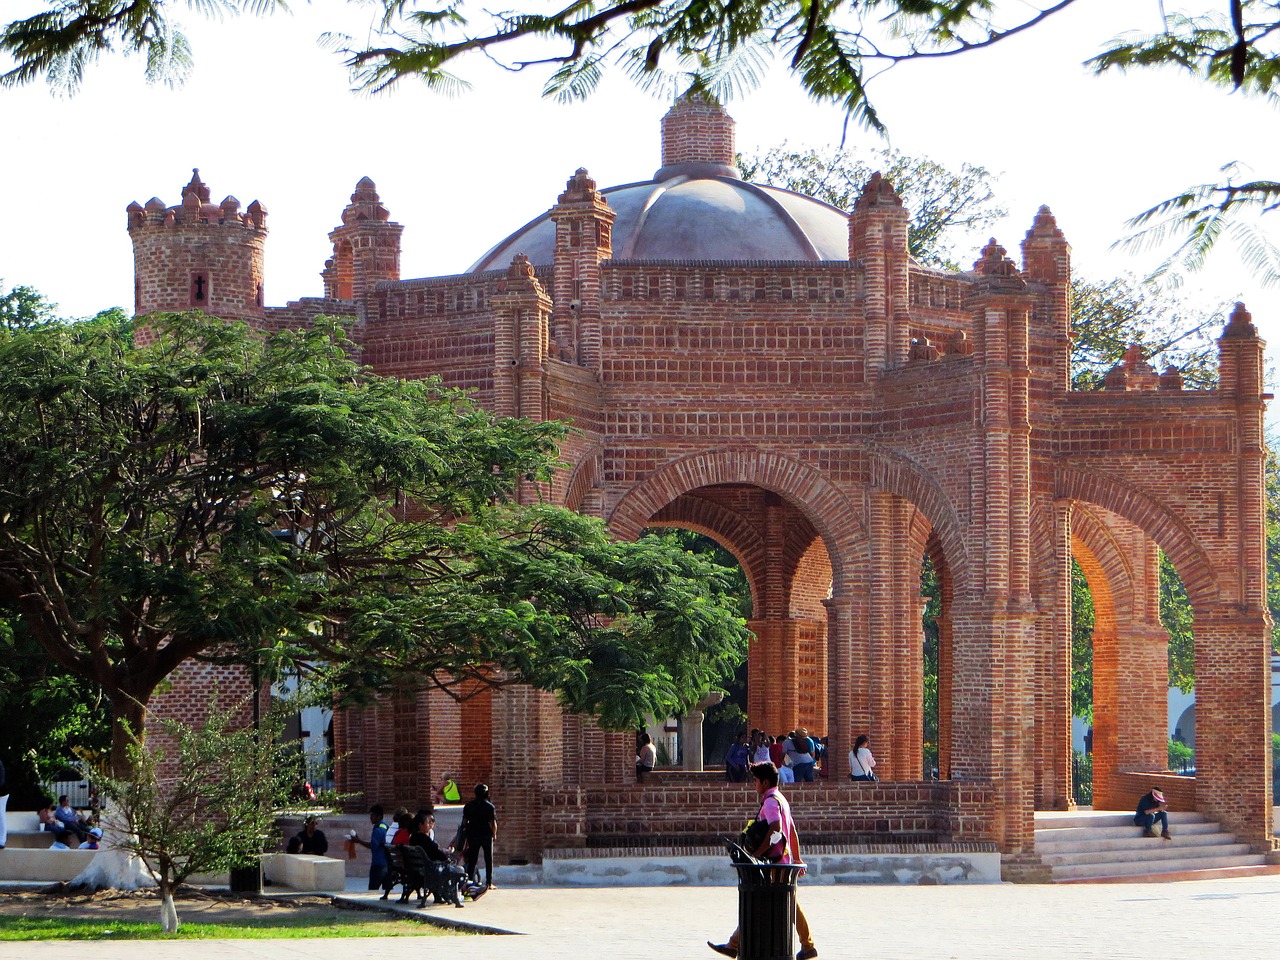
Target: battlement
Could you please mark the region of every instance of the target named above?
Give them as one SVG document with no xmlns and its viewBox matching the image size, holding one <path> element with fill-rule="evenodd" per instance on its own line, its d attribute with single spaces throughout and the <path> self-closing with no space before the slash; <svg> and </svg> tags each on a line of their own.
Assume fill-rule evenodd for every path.
<svg viewBox="0 0 1280 960">
<path fill-rule="evenodd" d="M 177 206 L 168 206 L 157 197 L 152 197 L 144 206 L 132 201 L 127 208 L 129 232 L 157 228 L 163 229 L 185 226 L 219 226 L 248 229 L 256 234 L 265 235 L 267 231 L 266 221 L 267 209 L 256 199 L 242 213 L 240 200 L 230 195 L 217 204 L 210 201 L 210 189 L 201 179 L 197 167 L 190 182 L 182 188 L 181 201 Z"/>
<path fill-rule="evenodd" d="M 242 211 L 240 201 L 231 195 L 218 204 L 212 203 L 210 191 L 195 168 L 177 206 L 168 206 L 155 196 L 143 206 L 135 202 L 128 206 L 128 230 L 134 246 L 135 314 L 142 315 L 156 312 L 196 309 L 224 318 L 261 319 L 264 306 L 263 250 L 267 233 L 265 208 L 256 200 Z"/>
</svg>

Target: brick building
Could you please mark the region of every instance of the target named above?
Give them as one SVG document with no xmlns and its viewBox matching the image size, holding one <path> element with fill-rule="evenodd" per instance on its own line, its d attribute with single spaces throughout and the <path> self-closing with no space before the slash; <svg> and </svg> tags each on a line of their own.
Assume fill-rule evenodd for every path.
<svg viewBox="0 0 1280 960">
<path fill-rule="evenodd" d="M 1269 635 L 1264 576 L 1262 342 L 1242 305 L 1222 332 L 1217 390 L 1185 391 L 1176 370 L 1155 371 L 1134 348 L 1097 393 L 1070 390 L 1069 245 L 1046 207 L 1034 216 L 1016 264 L 993 239 L 967 273 L 923 268 L 907 255 L 907 213 L 890 183 L 874 175 L 850 212 L 736 177 L 732 120 L 720 106 L 682 100 L 663 118 L 661 166 L 653 180 L 603 190 L 580 168 L 546 213 L 499 243 L 464 275 L 401 280 L 397 225 L 368 178 L 360 181 L 334 232 L 322 297 L 266 308 L 261 294 L 265 209 L 230 198 L 215 206 L 197 174 L 177 207 L 130 206 L 139 311 L 200 307 L 274 328 L 324 312 L 355 314 L 365 360 L 383 374 L 442 377 L 502 414 L 573 421 L 555 498 L 606 520 L 620 538 L 654 527 L 681 527 L 710 534 L 739 558 L 753 592 L 748 723 L 775 731 L 801 724 L 831 736 L 834 776 L 796 790 L 794 803 L 809 838 L 836 844 L 871 839 L 998 847 L 1008 877 L 1036 876 L 1031 813 L 1071 804 L 1070 581 L 1073 554 L 1087 574 L 1095 599 L 1095 807 L 1127 809 L 1156 777 L 1179 809 L 1195 806 L 1258 847 L 1270 849 Z M 445 773 L 492 784 L 502 817 L 501 859 L 531 862 L 555 848 L 706 842 L 735 828 L 746 805 L 744 787 L 685 773 L 634 783 L 632 740 L 560 711 L 551 695 L 516 686 L 455 703 L 437 692 L 337 717 L 338 787 L 383 803 L 417 803 Z M 1178 567 L 1195 612 L 1199 759 L 1196 779 L 1165 777 L 1166 636 L 1158 621 L 1157 544 Z M 940 782 L 923 781 L 920 562 L 930 557 L 943 588 L 939 674 Z M 850 784 L 845 754 L 859 732 L 874 737 L 882 783 Z"/>
</svg>

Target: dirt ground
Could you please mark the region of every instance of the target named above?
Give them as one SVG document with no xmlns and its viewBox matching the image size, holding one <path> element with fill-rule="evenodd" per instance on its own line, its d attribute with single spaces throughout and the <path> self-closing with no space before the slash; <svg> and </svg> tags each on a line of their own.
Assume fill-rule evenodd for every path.
<svg viewBox="0 0 1280 960">
<path fill-rule="evenodd" d="M 0 892 L 0 915 L 94 919 L 106 922 L 117 921 L 157 922 L 159 918 L 159 895 L 153 891 L 130 891 L 104 890 L 91 893 L 57 885 L 38 891 Z M 255 920 L 288 911 L 292 917 L 303 918 L 309 915 L 319 921 L 332 916 L 336 909 L 328 896 L 300 897 L 278 899 L 223 893 L 212 893 L 184 888 L 175 898 L 179 916 L 184 923 L 253 924 Z"/>
</svg>

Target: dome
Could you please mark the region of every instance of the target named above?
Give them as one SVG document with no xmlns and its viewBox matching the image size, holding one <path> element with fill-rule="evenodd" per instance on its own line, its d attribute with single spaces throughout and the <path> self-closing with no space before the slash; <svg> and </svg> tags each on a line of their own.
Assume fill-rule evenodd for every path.
<svg viewBox="0 0 1280 960">
<path fill-rule="evenodd" d="M 731 176 L 680 173 L 679 165 L 661 170 L 668 178 L 606 188 L 602 193 L 617 216 L 611 233 L 614 259 L 672 260 L 770 260 L 793 261 L 843 260 L 848 258 L 848 219 L 846 213 L 821 201 L 779 188 L 750 183 Z M 548 211 L 500 242 L 470 268 L 471 273 L 505 268 L 516 254 L 525 254 L 536 267 L 553 263 L 555 227 Z"/>
<path fill-rule="evenodd" d="M 848 259 L 848 217 L 844 212 L 821 201 L 779 188 L 741 181 L 734 165 L 734 122 L 718 103 L 694 97 L 680 98 L 662 120 L 662 165 L 652 180 L 613 187 L 600 191 L 616 215 L 611 235 L 612 257 L 623 260 L 823 261 Z M 469 273 L 505 269 L 517 254 L 525 254 L 535 267 L 553 264 L 555 227 L 549 210 L 497 244 L 469 269 Z"/>
</svg>

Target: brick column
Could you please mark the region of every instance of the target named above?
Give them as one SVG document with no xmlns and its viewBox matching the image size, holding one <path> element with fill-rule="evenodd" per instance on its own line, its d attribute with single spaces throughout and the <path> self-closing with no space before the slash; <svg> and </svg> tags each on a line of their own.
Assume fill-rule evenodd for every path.
<svg viewBox="0 0 1280 960">
<path fill-rule="evenodd" d="M 1196 708 L 1196 801 L 1200 812 L 1219 820 L 1241 840 L 1264 850 L 1272 847 L 1272 812 L 1270 684 L 1270 622 L 1260 608 L 1243 611 L 1231 604 L 1195 612 Z"/>
<path fill-rule="evenodd" d="M 544 844 L 541 804 L 543 790 L 559 782 L 562 759 L 562 715 L 554 695 L 522 684 L 497 688 L 493 695 L 493 770 L 490 785 L 499 823 L 499 835 L 495 845 L 495 863 L 540 863 Z"/>
<path fill-rule="evenodd" d="M 1072 750 L 1071 735 L 1072 699 L 1071 599 L 1072 567 L 1070 519 L 1071 505 L 1070 501 L 1044 502 L 1041 507 L 1050 515 L 1050 544 L 1053 568 L 1042 572 L 1039 613 L 1036 624 L 1036 645 L 1040 653 L 1034 666 L 1036 775 L 1035 802 L 1037 809 L 1066 810 L 1072 805 Z"/>
</svg>

